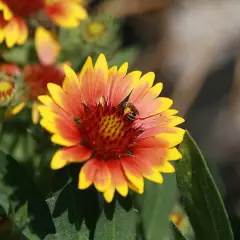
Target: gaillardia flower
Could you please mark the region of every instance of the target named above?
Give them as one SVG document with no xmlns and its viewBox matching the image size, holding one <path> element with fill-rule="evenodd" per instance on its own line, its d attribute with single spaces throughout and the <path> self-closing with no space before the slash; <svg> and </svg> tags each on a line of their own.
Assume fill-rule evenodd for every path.
<svg viewBox="0 0 240 240">
<path fill-rule="evenodd" d="M 21 71 L 19 67 L 18 69 L 18 66 L 14 64 L 0 64 L 0 100 L 1 118 L 9 117 L 18 113 L 24 108 L 26 104 L 24 101 L 19 101 L 22 99 L 23 91 L 22 84 L 20 83 Z"/>
<path fill-rule="evenodd" d="M 23 19 L 17 15 L 13 15 L 11 11 L 6 4 L 5 4 L 0 0 L 0 45 L 5 39 L 6 45 L 6 46 L 10 48 L 14 46 L 15 44 L 22 45 L 26 41 L 28 34 L 28 30 L 26 25 Z"/>
<path fill-rule="evenodd" d="M 116 190 L 121 196 L 126 196 L 130 188 L 139 193 L 144 193 L 144 178 L 160 184 L 164 181 L 161 173 L 171 173 L 175 171 L 174 166 L 168 161 L 180 159 L 181 155 L 175 146 L 182 142 L 184 130 L 175 126 L 185 121 L 181 118 L 173 115 L 178 111 L 169 109 L 172 104 L 172 100 L 162 97 L 158 97 L 162 89 L 162 82 L 153 86 L 154 73 L 150 72 L 142 76 L 140 71 L 134 71 L 127 74 L 128 63 L 124 63 L 119 69 L 115 66 L 109 69 L 105 57 L 102 53 L 98 58 L 94 66 L 90 57 L 86 61 L 80 74 L 76 75 L 70 67 L 65 66 L 65 79 L 62 86 L 51 83 L 47 84 L 50 95 L 39 96 L 39 100 L 44 104 L 38 107 L 43 118 L 39 123 L 52 134 L 51 141 L 64 147 L 55 153 L 51 161 L 51 169 L 60 169 L 71 163 L 84 163 L 80 171 L 78 189 L 85 189 L 93 184 L 98 191 L 103 192 L 106 201 L 111 202 Z"/>
<path fill-rule="evenodd" d="M 83 19 L 87 19 L 87 13 L 85 9 L 80 5 L 81 0 L 16 0 L 0 0 L 0 10 L 4 11 L 0 17 L 0 40 L 5 37 L 7 46 L 11 47 L 16 44 L 23 44 L 27 37 L 27 26 L 25 22 L 24 18 L 29 17 L 39 12 L 39 11 L 43 11 L 53 22 L 59 26 L 69 28 L 77 27 Z"/>
</svg>

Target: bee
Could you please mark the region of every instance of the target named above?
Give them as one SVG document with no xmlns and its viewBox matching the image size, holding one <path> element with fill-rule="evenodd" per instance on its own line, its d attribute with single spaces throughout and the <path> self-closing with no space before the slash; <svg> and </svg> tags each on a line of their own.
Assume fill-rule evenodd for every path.
<svg viewBox="0 0 240 240">
<path fill-rule="evenodd" d="M 127 115 L 127 119 L 131 121 L 135 120 L 136 117 L 139 113 L 137 109 L 132 103 L 127 102 L 123 104 L 124 111 L 124 115 Z"/>
</svg>

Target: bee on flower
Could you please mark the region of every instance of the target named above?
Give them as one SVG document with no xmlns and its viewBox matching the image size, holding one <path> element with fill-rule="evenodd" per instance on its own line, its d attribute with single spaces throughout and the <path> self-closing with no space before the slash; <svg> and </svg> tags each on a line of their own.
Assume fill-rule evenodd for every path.
<svg viewBox="0 0 240 240">
<path fill-rule="evenodd" d="M 6 41 L 7 47 L 12 47 L 16 44 L 22 44 L 26 41 L 28 33 L 27 25 L 25 19 L 41 11 L 45 13 L 48 18 L 52 20 L 55 24 L 61 27 L 72 28 L 79 26 L 81 21 L 87 18 L 87 13 L 85 9 L 81 4 L 82 0 L 23 0 L 19 1 L 13 0 L 0 0 L 0 18 L 0 42 Z"/>
<path fill-rule="evenodd" d="M 128 196 L 129 188 L 140 194 L 144 193 L 144 178 L 160 184 L 164 183 L 162 173 L 172 173 L 176 170 L 170 161 L 178 160 L 182 157 L 176 146 L 183 140 L 184 130 L 176 126 L 184 121 L 181 117 L 176 116 L 177 111 L 170 108 L 173 102 L 169 98 L 158 97 L 162 90 L 162 83 L 153 84 L 155 76 L 152 71 L 144 75 L 139 71 L 127 72 L 128 64 L 124 63 L 119 69 L 115 66 L 109 68 L 105 56 L 100 54 L 94 66 L 89 56 L 80 73 L 76 74 L 69 66 L 65 65 L 65 78 L 62 86 L 52 83 L 47 84 L 49 95 L 43 95 L 38 98 L 42 105 L 38 107 L 42 117 L 40 124 L 53 135 L 51 139 L 53 143 L 63 146 L 54 155 L 51 161 L 51 168 L 55 170 L 74 163 L 83 163 L 79 173 L 78 189 L 85 189 L 93 184 L 98 191 L 102 192 L 107 203 L 112 201 L 116 191 L 123 196 Z M 125 104 L 126 99 L 130 104 Z"/>
</svg>

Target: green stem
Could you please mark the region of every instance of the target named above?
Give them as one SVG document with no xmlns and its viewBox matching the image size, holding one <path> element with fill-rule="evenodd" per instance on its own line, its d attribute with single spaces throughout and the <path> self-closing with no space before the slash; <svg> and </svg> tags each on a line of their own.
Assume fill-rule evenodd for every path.
<svg viewBox="0 0 240 240">
<path fill-rule="evenodd" d="M 0 145 L 1 147 L 1 143 L 3 135 L 4 124 L 4 120 L 1 120 L 0 123 Z"/>
</svg>

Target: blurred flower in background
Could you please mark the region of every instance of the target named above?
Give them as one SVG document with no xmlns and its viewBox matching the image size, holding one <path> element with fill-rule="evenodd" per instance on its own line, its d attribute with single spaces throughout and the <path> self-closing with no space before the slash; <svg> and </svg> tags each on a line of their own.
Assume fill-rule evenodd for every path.
<svg viewBox="0 0 240 240">
<path fill-rule="evenodd" d="M 101 53 L 94 66 L 89 56 L 78 77 L 70 67 L 65 66 L 66 77 L 61 87 L 53 83 L 48 84 L 49 95 L 40 96 L 39 99 L 44 105 L 38 107 L 43 118 L 40 123 L 43 127 L 53 134 L 51 138 L 52 142 L 65 147 L 54 153 L 51 163 L 51 168 L 55 170 L 62 168 L 68 164 L 86 162 L 81 169 L 79 176 L 79 189 L 85 189 L 94 184 L 97 190 L 104 193 L 104 197 L 107 202 L 111 202 L 116 189 L 121 196 L 127 196 L 129 187 L 140 194 L 144 192 L 144 178 L 160 184 L 164 181 L 161 173 L 172 173 L 176 170 L 169 160 L 179 160 L 181 156 L 176 147 L 183 139 L 184 130 L 175 126 L 185 121 L 181 118 L 176 116 L 177 110 L 169 109 L 173 102 L 169 98 L 158 97 L 162 90 L 162 84 L 158 83 L 153 86 L 155 76 L 152 71 L 142 76 L 140 71 L 133 71 L 127 75 L 128 64 L 124 63 L 119 69 L 115 66 L 109 69 L 105 56 Z M 128 97 L 129 104 L 122 102 Z"/>
<path fill-rule="evenodd" d="M 90 41 L 94 41 L 100 39 L 106 33 L 107 29 L 107 28 L 106 24 L 102 21 L 93 21 L 95 20 L 88 22 L 88 24 L 86 24 L 85 34 L 85 38 L 89 40 Z"/>
<path fill-rule="evenodd" d="M 17 15 L 13 15 L 13 14 L 6 4 L 4 2 L 0 1 L 0 45 L 5 39 L 6 46 L 9 48 L 13 47 L 16 44 L 20 45 L 24 44 L 27 38 L 28 34 L 28 30 L 27 26 L 25 22 L 22 18 Z"/>
<path fill-rule="evenodd" d="M 87 57 L 91 55 L 95 60 L 101 52 L 104 52 L 109 58 L 114 55 L 121 45 L 121 33 L 120 24 L 117 20 L 112 17 L 108 15 L 94 15 L 96 16 L 91 16 L 87 19 L 78 27 L 74 29 L 60 29 L 59 40 L 63 49 L 63 61 L 70 59 L 73 67 L 80 70 L 80 68 L 84 63 Z"/>
<path fill-rule="evenodd" d="M 33 101 L 32 110 L 32 117 L 33 123 L 37 124 L 39 119 L 38 106 L 38 102 L 37 98 L 39 95 L 46 94 L 47 90 L 47 83 L 51 82 L 57 84 L 61 85 L 64 79 L 64 73 L 62 67 L 56 64 L 57 59 L 59 55 L 61 48 L 59 44 L 56 40 L 53 34 L 42 27 L 37 27 L 35 35 L 35 46 L 37 54 L 39 58 L 40 64 L 30 64 L 25 66 L 23 71 L 24 75 L 24 83 L 26 87 L 29 87 L 29 90 L 26 96 L 26 98 Z"/>
<path fill-rule="evenodd" d="M 22 44 L 26 41 L 28 33 L 27 27 L 25 19 L 41 11 L 45 13 L 56 25 L 69 28 L 77 27 L 81 21 L 87 18 L 87 12 L 80 4 L 81 1 L 77 0 L 71 0 L 67 1 L 63 0 L 23 0 L 19 1 L 11 0 L 0 0 L 0 9 L 2 12 L 0 16 L 0 41 L 6 40 L 7 47 L 12 47 L 16 44 Z"/>
<path fill-rule="evenodd" d="M 184 209 L 180 203 L 179 204 L 179 200 L 174 206 L 172 211 L 169 217 L 169 218 L 181 231 L 184 235 L 190 239 L 194 239 L 194 234 L 193 229 L 190 223 L 187 215 Z"/>
<path fill-rule="evenodd" d="M 0 64 L 0 101 L 1 115 L 1 119 L 8 117 L 9 117 L 18 113 L 25 107 L 25 102 L 22 97 L 23 97 L 24 91 L 22 81 L 21 71 L 19 67 L 17 65 L 13 64 Z"/>
</svg>

